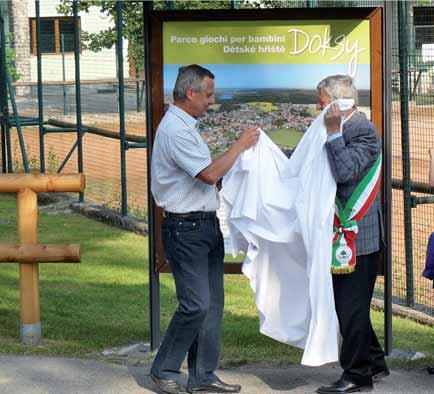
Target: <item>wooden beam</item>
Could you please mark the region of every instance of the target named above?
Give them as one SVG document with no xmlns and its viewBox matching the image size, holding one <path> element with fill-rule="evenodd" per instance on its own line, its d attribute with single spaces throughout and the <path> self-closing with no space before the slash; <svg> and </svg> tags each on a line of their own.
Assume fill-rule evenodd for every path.
<svg viewBox="0 0 434 394">
<path fill-rule="evenodd" d="M 40 323 L 39 284 L 39 268 L 38 264 L 20 264 L 20 288 L 21 310 L 21 320 L 22 324 L 36 324 Z M 19 236 L 21 243 L 32 244 L 37 244 L 37 223 L 38 219 L 37 200 L 37 194 L 33 191 L 29 189 L 23 189 L 17 195 L 17 215 Z"/>
<path fill-rule="evenodd" d="M 18 193 L 24 189 L 29 189 L 36 193 L 41 192 L 82 192 L 85 188 L 85 176 L 82 174 L 25 174 L 0 174 L 0 192 Z"/>
<path fill-rule="evenodd" d="M 37 43 L 36 24 L 36 20 L 37 19 L 33 18 L 31 20 L 31 26 L 32 44 L 32 53 L 35 57 L 37 54 Z"/>
<path fill-rule="evenodd" d="M 56 54 L 60 54 L 61 53 L 61 49 L 60 40 L 61 42 L 60 33 L 60 26 L 59 19 L 57 18 L 53 20 L 54 24 L 54 28 L 55 44 L 55 52 Z"/>
<path fill-rule="evenodd" d="M 80 246 L 76 244 L 50 244 L 52 245 L 44 244 L 0 244 L 0 263 L 50 263 L 54 262 L 65 263 L 74 263 L 80 261 Z"/>
</svg>

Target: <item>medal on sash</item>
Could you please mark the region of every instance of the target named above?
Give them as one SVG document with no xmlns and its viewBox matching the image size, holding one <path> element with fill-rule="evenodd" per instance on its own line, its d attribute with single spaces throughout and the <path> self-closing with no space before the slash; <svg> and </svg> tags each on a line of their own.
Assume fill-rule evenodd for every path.
<svg viewBox="0 0 434 394">
<path fill-rule="evenodd" d="M 333 274 L 347 274 L 355 271 L 356 263 L 355 241 L 358 231 L 358 222 L 367 212 L 372 205 L 377 195 L 381 180 L 381 171 L 382 155 L 380 153 L 372 167 L 356 188 L 344 208 L 337 196 L 335 201 L 334 232 L 332 254 L 332 265 L 331 269 Z"/>
</svg>

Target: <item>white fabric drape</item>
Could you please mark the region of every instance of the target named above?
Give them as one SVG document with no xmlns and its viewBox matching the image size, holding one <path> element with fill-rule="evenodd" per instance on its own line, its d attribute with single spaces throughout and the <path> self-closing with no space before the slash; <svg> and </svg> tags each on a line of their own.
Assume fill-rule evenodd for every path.
<svg viewBox="0 0 434 394">
<path fill-rule="evenodd" d="M 279 341 L 305 349 L 301 364 L 315 366 L 338 360 L 338 326 L 335 308 L 330 268 L 332 248 L 334 203 L 336 191 L 336 183 L 332 175 L 324 146 L 327 136 L 324 124 L 324 110 L 306 132 L 289 160 L 263 131 L 257 145 L 243 153 L 223 180 L 223 187 L 220 193 L 230 235 L 231 253 L 236 255 L 240 252 L 246 253 L 242 269 L 249 280 L 255 295 L 260 318 L 260 332 Z M 340 102 L 341 109 L 348 109 L 349 102 Z"/>
</svg>

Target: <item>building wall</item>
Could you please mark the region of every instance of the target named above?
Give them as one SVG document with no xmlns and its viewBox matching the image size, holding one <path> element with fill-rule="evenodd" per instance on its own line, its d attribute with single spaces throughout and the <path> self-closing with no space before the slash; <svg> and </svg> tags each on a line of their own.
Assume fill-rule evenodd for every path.
<svg viewBox="0 0 434 394">
<path fill-rule="evenodd" d="M 80 74 L 81 80 L 106 79 L 111 79 L 116 78 L 116 52 L 115 47 L 109 49 L 105 49 L 99 52 L 94 52 L 87 50 L 83 50 L 80 57 Z M 106 17 L 100 13 L 98 7 L 91 7 L 88 13 L 80 12 L 81 24 L 82 31 L 93 32 L 98 32 L 114 25 L 110 17 Z M 62 81 L 62 56 L 55 54 L 46 54 L 42 56 L 42 75 L 43 81 Z M 47 17 L 64 16 L 57 12 L 57 7 L 61 1 L 53 0 L 41 0 L 40 5 L 40 17 Z M 66 80 L 74 80 L 75 76 L 74 57 L 74 53 L 65 53 L 65 68 Z M 37 79 L 37 60 L 36 56 L 30 54 L 31 81 L 36 83 Z M 124 76 L 127 77 L 129 68 L 127 56 L 128 46 L 128 41 L 124 39 L 123 43 L 124 65 Z M 36 17 L 34 1 L 27 1 L 28 18 Z M 26 25 L 28 30 L 29 23 L 27 19 Z M 30 43 L 27 47 L 30 53 Z M 14 8 L 16 3 L 20 3 L 14 1 Z"/>
<path fill-rule="evenodd" d="M 30 57 L 28 48 L 30 41 L 27 8 L 27 4 L 28 0 L 22 0 L 18 2 L 10 1 L 7 3 L 8 7 L 4 7 L 7 11 L 9 21 L 8 22 L 7 31 L 13 31 L 15 34 L 10 34 L 7 38 L 10 46 L 14 48 L 15 54 L 15 66 L 16 70 L 20 76 L 20 80 L 25 81 L 30 81 L 31 77 Z M 27 94 L 29 89 L 24 87 L 20 87 L 16 88 L 16 95 L 23 95 Z"/>
</svg>

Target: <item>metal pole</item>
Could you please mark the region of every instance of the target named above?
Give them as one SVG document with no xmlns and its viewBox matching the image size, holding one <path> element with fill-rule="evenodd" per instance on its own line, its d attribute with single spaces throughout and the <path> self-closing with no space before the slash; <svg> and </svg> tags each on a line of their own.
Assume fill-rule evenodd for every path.
<svg viewBox="0 0 434 394">
<path fill-rule="evenodd" d="M 145 81 L 143 81 L 141 82 L 140 93 L 140 98 L 139 100 L 141 106 L 143 104 L 144 92 L 146 85 Z"/>
<path fill-rule="evenodd" d="M 140 94 L 139 90 L 140 88 L 140 84 L 138 80 L 139 78 L 139 72 L 137 67 L 135 67 L 136 86 L 136 112 L 140 112 Z"/>
<path fill-rule="evenodd" d="M 64 38 L 64 34 L 61 34 L 61 43 L 62 63 L 62 79 L 65 83 L 66 79 L 65 60 L 65 51 Z M 66 90 L 66 86 L 67 85 L 63 84 L 63 103 L 64 115 L 67 115 L 67 101 L 66 103 L 67 97 Z"/>
<path fill-rule="evenodd" d="M 143 6 L 144 34 L 144 47 L 146 94 L 146 133 L 148 145 L 147 152 L 147 169 L 148 217 L 148 230 L 149 234 L 148 238 L 149 254 L 149 275 L 150 323 L 151 338 L 150 341 L 151 350 L 155 350 L 159 347 L 161 339 L 160 326 L 160 289 L 159 274 L 156 269 L 155 242 L 155 206 L 150 189 L 151 181 L 151 173 L 150 169 L 151 157 L 151 150 L 153 145 L 152 98 L 151 73 L 152 56 L 150 43 L 151 41 L 151 21 L 150 16 L 152 8 L 152 2 L 144 1 Z"/>
<path fill-rule="evenodd" d="M 2 173 L 6 173 L 7 168 L 6 155 L 6 134 L 4 125 L 2 120 L 1 125 L 1 137 L 2 153 L 1 151 L 2 157 Z"/>
<path fill-rule="evenodd" d="M 77 147 L 78 145 L 78 141 L 76 141 L 73 145 L 69 152 L 67 154 L 64 160 L 59 167 L 57 171 L 57 174 L 60 174 L 68 162 L 73 153 Z"/>
<path fill-rule="evenodd" d="M 43 101 L 43 92 L 42 69 L 42 64 L 40 42 L 41 42 L 40 21 L 40 4 L 39 0 L 35 0 L 36 20 L 36 39 L 37 61 L 37 78 L 38 86 L 37 84 L 38 104 L 38 116 L 39 138 L 40 164 L 40 172 L 44 174 L 46 170 L 45 165 L 45 155 L 44 132 L 44 124 Z"/>
<path fill-rule="evenodd" d="M 125 134 L 125 114 L 124 91 L 124 72 L 123 63 L 124 59 L 123 54 L 123 30 L 122 21 L 123 1 L 116 1 L 116 13 L 117 49 L 118 74 L 119 94 L 119 117 L 120 127 L 119 131 L 120 135 L 120 147 L 121 169 L 121 212 L 122 216 L 128 215 L 127 198 L 126 163 L 126 156 L 125 147 L 126 143 Z"/>
<path fill-rule="evenodd" d="M 14 88 L 13 89 L 12 80 L 8 69 L 6 71 L 7 87 L 8 89 L 12 106 L 14 119 L 15 121 L 15 126 L 17 130 L 17 134 L 23 161 L 23 166 L 26 173 L 30 173 L 26 151 L 25 144 L 22 131 L 21 124 L 18 113 L 18 109 L 16 104 Z"/>
<path fill-rule="evenodd" d="M 3 16 L 2 11 L 2 5 L 0 2 L 0 26 L 1 32 L 0 65 L 0 104 L 1 128 L 2 166 L 2 172 L 5 173 L 7 172 L 7 156 L 6 151 L 7 147 L 6 140 L 6 126 L 5 122 L 6 120 L 5 116 L 8 110 L 7 107 L 7 101 L 6 78 L 6 46 L 4 29 L 5 29 Z"/>
<path fill-rule="evenodd" d="M 78 172 L 83 174 L 83 157 L 82 134 L 82 124 L 81 101 L 80 69 L 80 33 L 79 29 L 80 29 L 78 14 L 78 1 L 74 1 L 73 4 L 74 32 L 74 49 L 75 71 L 75 85 L 76 113 L 77 135 L 77 140 L 78 144 L 77 149 Z M 84 193 L 80 191 L 79 196 L 79 202 L 84 202 Z"/>
<path fill-rule="evenodd" d="M 399 52 L 400 74 L 400 101 L 401 107 L 400 111 L 401 119 L 401 133 L 403 172 L 404 213 L 405 239 L 406 261 L 406 302 L 409 307 L 414 306 L 414 289 L 413 266 L 412 224 L 411 199 L 411 179 L 410 156 L 409 119 L 409 109 L 408 62 L 407 14 L 408 12 L 407 2 L 401 0 L 398 5 Z"/>
<path fill-rule="evenodd" d="M 9 117 L 9 113 L 6 78 L 7 74 L 6 38 L 5 29 L 3 16 L 2 9 L 2 5 L 0 2 L 0 15 L 2 27 L 0 32 L 1 38 L 0 56 L 1 62 L 1 79 L 0 83 L 2 103 L 2 144 L 4 138 L 4 145 L 2 145 L 2 158 L 8 163 L 4 163 L 7 165 L 7 172 L 13 173 L 12 155 L 10 133 Z M 6 172 L 5 170 L 6 166 L 4 166 L 2 171 Z"/>
<path fill-rule="evenodd" d="M 393 19 L 392 9 L 393 5 L 392 2 L 384 1 L 383 11 L 383 39 L 384 67 L 383 71 L 384 85 L 384 99 L 383 103 L 384 109 L 384 123 L 383 156 L 385 160 L 383 168 L 384 176 L 384 182 L 383 186 L 384 196 L 385 213 L 384 217 L 386 246 L 384 257 L 385 270 L 384 275 L 384 348 L 387 355 L 391 354 L 393 341 L 392 320 L 392 254 L 392 231 L 391 233 L 392 225 L 392 118 L 391 114 L 392 104 L 392 83 L 391 79 L 392 59 L 392 23 Z"/>
<path fill-rule="evenodd" d="M 8 173 L 12 173 L 14 172 L 12 158 L 11 138 L 10 133 L 9 114 L 6 115 L 5 124 L 5 137 L 6 141 L 7 157 L 7 171 Z M 8 111 L 8 104 L 6 104 L 6 107 Z"/>
<path fill-rule="evenodd" d="M 174 8 L 174 1 L 172 0 L 168 0 L 166 1 L 167 7 L 168 10 L 173 10 Z"/>
</svg>

